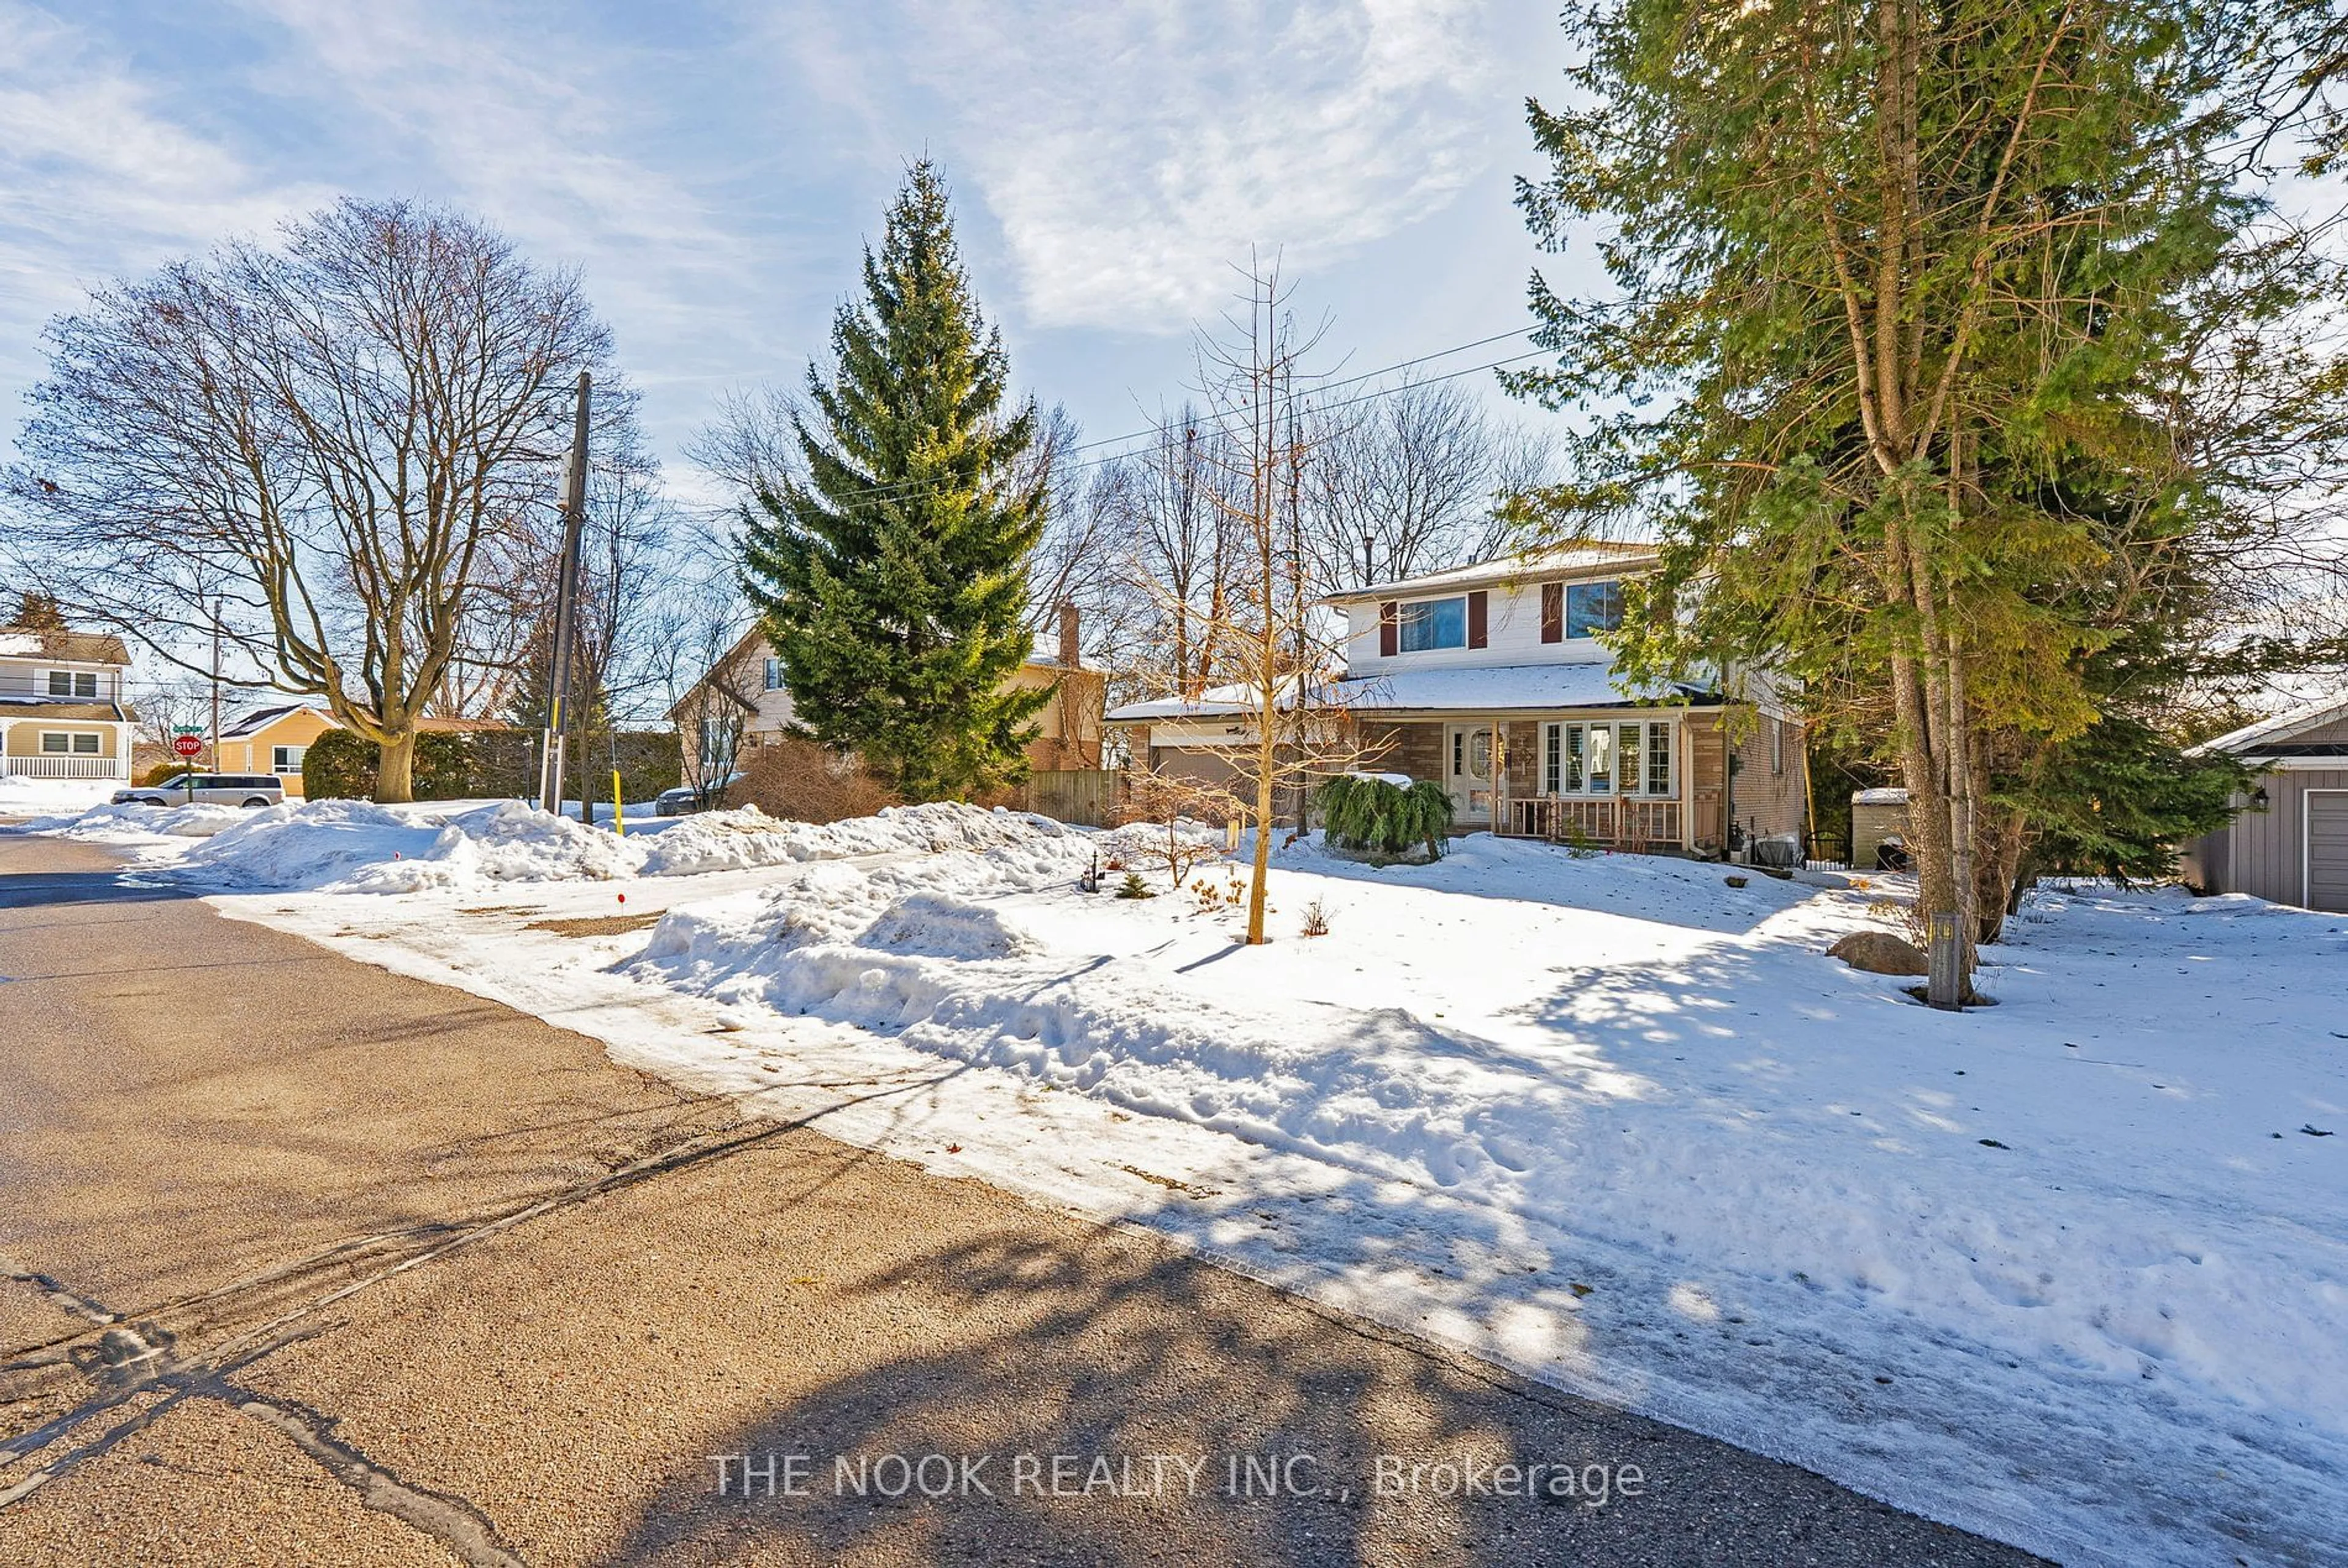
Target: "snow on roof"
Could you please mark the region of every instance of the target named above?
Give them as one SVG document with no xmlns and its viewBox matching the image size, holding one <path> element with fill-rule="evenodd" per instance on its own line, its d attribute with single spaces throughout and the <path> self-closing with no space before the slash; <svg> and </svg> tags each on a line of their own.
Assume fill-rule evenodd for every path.
<svg viewBox="0 0 2348 1568">
<path fill-rule="evenodd" d="M 2348 694 L 2334 693 L 2246 726 L 2188 749 L 2188 756 L 2219 753 L 2254 753 L 2261 743 L 2280 743 L 2297 733 L 2348 716 Z"/>
<path fill-rule="evenodd" d="M 1655 548 L 1643 543 L 1581 540 L 1535 549 L 1329 595 L 1321 602 L 1339 604 L 1576 573 L 1643 566 L 1654 559 Z"/>
<path fill-rule="evenodd" d="M 0 631 L 0 657 L 36 657 L 68 663 L 92 663 L 113 666 L 128 666 L 130 658 L 121 639 L 114 634 L 75 631 L 41 631 L 13 628 Z"/>
<path fill-rule="evenodd" d="M 1877 787 L 1855 791 L 1851 797 L 1851 804 L 1860 805 L 1875 805 L 1907 804 L 1910 798 L 1909 791 L 1903 787 Z"/>
<path fill-rule="evenodd" d="M 253 734 L 282 718 L 312 706 L 303 702 L 271 705 L 249 711 L 228 723 L 221 730 L 221 738 L 239 738 Z"/>
<path fill-rule="evenodd" d="M 1610 666 L 1598 663 L 1420 670 L 1329 682 L 1315 693 L 1315 702 L 1363 712 L 1456 711 L 1473 713 L 1596 707 L 1617 707 L 1639 701 L 1708 699 L 1713 695 L 1691 684 L 1659 687 L 1631 694 L 1615 684 Z M 1106 715 L 1110 722 L 1222 716 L 1249 712 L 1255 704 L 1247 687 L 1210 688 L 1197 700 L 1162 699 L 1124 704 Z"/>
<path fill-rule="evenodd" d="M 1702 694 L 1697 687 L 1675 686 L 1628 691 L 1616 683 L 1612 667 L 1600 663 L 1550 664 L 1487 668 L 1452 668 L 1409 671 L 1332 682 L 1326 701 L 1355 710 L 1382 711 L 1451 710 L 1490 711 L 1617 706 L 1646 699 L 1676 699 Z"/>
</svg>

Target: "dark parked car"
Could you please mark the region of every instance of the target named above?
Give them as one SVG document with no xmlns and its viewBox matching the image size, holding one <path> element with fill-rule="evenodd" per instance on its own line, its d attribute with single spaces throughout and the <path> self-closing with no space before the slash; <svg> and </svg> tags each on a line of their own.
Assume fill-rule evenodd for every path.
<svg viewBox="0 0 2348 1568">
<path fill-rule="evenodd" d="M 284 797 L 282 779 L 273 775 L 237 775 L 198 774 L 191 776 L 184 772 L 147 785 L 117 790 L 110 798 L 114 804 L 136 803 L 167 807 L 194 804 L 220 804 L 258 808 L 282 804 Z"/>
<path fill-rule="evenodd" d="M 703 792 L 698 786 L 687 784 L 662 792 L 654 799 L 655 813 L 663 818 L 691 815 L 704 809 Z M 743 776 L 736 772 L 707 791 L 712 803 L 721 802 L 726 790 Z"/>
</svg>

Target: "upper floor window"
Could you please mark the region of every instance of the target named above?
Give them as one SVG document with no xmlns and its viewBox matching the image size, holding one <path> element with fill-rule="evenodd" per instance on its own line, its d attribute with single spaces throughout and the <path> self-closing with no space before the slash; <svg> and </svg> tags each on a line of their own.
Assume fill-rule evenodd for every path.
<svg viewBox="0 0 2348 1568">
<path fill-rule="evenodd" d="M 99 689 L 98 675 L 93 671 L 49 671 L 47 674 L 48 695 L 58 697 L 94 699 L 98 697 Z"/>
<path fill-rule="evenodd" d="M 1568 639 L 1581 639 L 1619 629 L 1622 613 L 1621 583 L 1610 580 L 1566 585 L 1565 634 Z"/>
<path fill-rule="evenodd" d="M 1397 607 L 1398 649 L 1404 652 L 1464 648 L 1468 645 L 1468 621 L 1467 598 L 1459 597 L 1403 603 Z"/>
<path fill-rule="evenodd" d="M 781 660 L 771 656 L 764 661 L 763 682 L 765 691 L 774 691 L 783 689 L 784 683 Z"/>
</svg>

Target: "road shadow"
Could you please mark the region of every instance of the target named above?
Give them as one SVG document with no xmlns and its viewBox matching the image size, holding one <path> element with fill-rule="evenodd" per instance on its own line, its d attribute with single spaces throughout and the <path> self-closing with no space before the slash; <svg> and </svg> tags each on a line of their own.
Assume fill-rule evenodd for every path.
<svg viewBox="0 0 2348 1568">
<path fill-rule="evenodd" d="M 126 878 L 114 870 L 95 871 L 11 873 L 0 874 L 0 908 L 14 908 L 143 903 L 180 900 L 197 896 L 187 889 Z"/>
<path fill-rule="evenodd" d="M 2011 1563 L 2029 1559 L 1859 1498 L 1813 1474 L 1549 1389 L 1286 1296 L 1119 1231 L 1102 1228 L 1065 1240 L 1000 1229 L 940 1245 L 810 1295 L 801 1331 L 828 1363 L 857 1368 L 703 1440 L 707 1454 L 647 1500 L 609 1563 L 1678 1564 L 1743 1562 Z"/>
</svg>

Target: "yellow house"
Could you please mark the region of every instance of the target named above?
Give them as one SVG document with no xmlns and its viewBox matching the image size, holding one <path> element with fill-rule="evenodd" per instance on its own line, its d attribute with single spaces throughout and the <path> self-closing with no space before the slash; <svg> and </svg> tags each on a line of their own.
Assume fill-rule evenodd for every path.
<svg viewBox="0 0 2348 1568">
<path fill-rule="evenodd" d="M 218 740 L 216 771 L 231 774 L 273 774 L 280 777 L 288 799 L 303 797 L 302 765 L 305 751 L 321 734 L 342 727 L 325 707 L 295 702 L 252 710 L 223 726 Z M 495 720 L 427 717 L 417 722 L 419 732 L 500 730 L 510 727 Z"/>
</svg>

